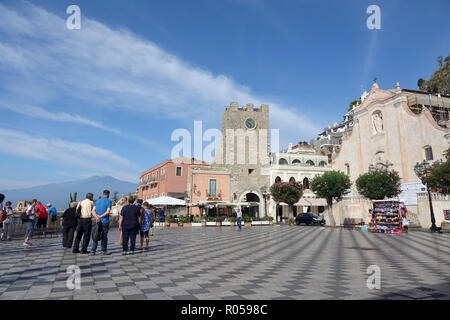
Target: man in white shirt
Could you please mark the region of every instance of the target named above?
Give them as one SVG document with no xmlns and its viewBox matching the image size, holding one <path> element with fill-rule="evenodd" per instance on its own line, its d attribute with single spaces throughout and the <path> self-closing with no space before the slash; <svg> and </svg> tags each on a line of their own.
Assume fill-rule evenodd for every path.
<svg viewBox="0 0 450 320">
<path fill-rule="evenodd" d="M 83 241 L 81 249 L 81 254 L 85 254 L 89 253 L 87 250 L 89 243 L 91 234 L 92 226 L 92 211 L 94 206 L 93 197 L 93 193 L 89 193 L 86 195 L 86 199 L 78 203 L 77 209 L 77 215 L 80 211 L 79 222 L 77 228 L 77 233 L 74 244 L 72 252 L 75 253 L 80 253 L 79 248 L 82 237 Z"/>
</svg>

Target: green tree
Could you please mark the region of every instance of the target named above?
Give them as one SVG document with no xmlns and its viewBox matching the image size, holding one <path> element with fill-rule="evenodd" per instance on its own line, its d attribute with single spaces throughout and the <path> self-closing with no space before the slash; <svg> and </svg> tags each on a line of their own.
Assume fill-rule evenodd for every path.
<svg viewBox="0 0 450 320">
<path fill-rule="evenodd" d="M 358 192 L 367 198 L 374 200 L 381 200 L 385 198 L 390 198 L 396 196 L 401 192 L 400 185 L 400 178 L 397 171 L 393 171 L 395 170 L 390 171 L 386 169 L 376 169 L 367 173 L 360 175 L 356 181 L 356 185 Z"/>
<path fill-rule="evenodd" d="M 354 100 L 350 102 L 349 106 L 348 111 L 351 111 L 357 104 L 361 104 L 361 99 L 357 99 L 359 100 Z"/>
<path fill-rule="evenodd" d="M 418 81 L 418 86 L 420 90 L 425 91 L 429 93 L 433 93 L 450 94 L 450 55 L 443 60 L 441 55 L 437 59 L 439 67 L 431 76 L 427 81 L 421 78 Z"/>
<path fill-rule="evenodd" d="M 70 198 L 69 205 L 70 208 L 70 203 L 78 201 L 77 200 L 77 192 L 74 192 L 73 197 L 71 192 L 70 194 Z"/>
<path fill-rule="evenodd" d="M 330 211 L 330 216 L 333 225 L 335 224 L 332 210 L 333 200 L 339 201 L 344 195 L 348 193 L 351 186 L 350 178 L 344 173 L 339 171 L 327 171 L 323 175 L 314 177 L 310 183 L 311 189 L 317 197 L 321 198 L 325 198 L 329 207 Z"/>
<path fill-rule="evenodd" d="M 289 210 L 291 210 L 293 205 L 299 201 L 303 193 L 303 188 L 301 182 L 281 182 L 279 183 L 275 183 L 270 187 L 270 192 L 274 200 L 278 203 L 283 202 L 289 205 Z"/>
<path fill-rule="evenodd" d="M 444 194 L 449 194 L 450 186 L 450 149 L 447 149 L 444 153 L 445 161 L 438 161 L 433 163 L 429 173 L 425 180 L 425 181 L 432 191 L 437 192 Z"/>
</svg>

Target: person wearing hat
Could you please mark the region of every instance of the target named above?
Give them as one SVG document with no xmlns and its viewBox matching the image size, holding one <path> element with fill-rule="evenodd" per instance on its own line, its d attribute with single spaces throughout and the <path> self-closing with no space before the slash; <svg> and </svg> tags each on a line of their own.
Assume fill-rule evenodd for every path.
<svg viewBox="0 0 450 320">
<path fill-rule="evenodd" d="M 77 216 L 76 212 L 77 202 L 71 202 L 68 209 L 66 209 L 61 218 L 61 224 L 63 228 L 63 247 L 66 248 L 71 248 L 73 243 L 74 238 L 74 234 L 77 226 Z"/>
<path fill-rule="evenodd" d="M 57 212 L 55 207 L 50 203 L 49 203 L 46 205 L 48 214 L 49 214 L 47 222 L 47 227 L 52 226 L 54 226 L 56 221 L 57 221 Z"/>
</svg>

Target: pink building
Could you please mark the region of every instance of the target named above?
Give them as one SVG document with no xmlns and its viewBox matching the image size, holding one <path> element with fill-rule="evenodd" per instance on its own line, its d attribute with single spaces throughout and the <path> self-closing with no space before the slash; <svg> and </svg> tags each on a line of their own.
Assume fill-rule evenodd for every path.
<svg viewBox="0 0 450 320">
<path fill-rule="evenodd" d="M 197 215 L 208 214 L 229 215 L 232 213 L 231 195 L 230 172 L 223 168 L 217 168 L 206 166 L 190 166 L 188 169 L 187 194 L 187 202 L 190 207 L 190 215 Z"/>
<path fill-rule="evenodd" d="M 166 160 L 141 174 L 140 178 L 138 198 L 145 200 L 152 198 L 156 198 L 162 196 L 167 196 L 184 199 L 187 190 L 188 172 L 188 168 L 192 166 L 208 166 L 208 163 L 189 158 L 182 157 L 170 160 Z"/>
</svg>

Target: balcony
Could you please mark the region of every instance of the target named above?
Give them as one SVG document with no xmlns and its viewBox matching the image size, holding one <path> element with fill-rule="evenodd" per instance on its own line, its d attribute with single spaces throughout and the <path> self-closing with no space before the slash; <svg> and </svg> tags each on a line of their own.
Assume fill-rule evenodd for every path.
<svg viewBox="0 0 450 320">
<path fill-rule="evenodd" d="M 146 186 L 155 182 L 158 182 L 158 179 L 156 178 L 151 178 L 147 179 L 141 181 L 143 182 L 140 182 L 139 186 L 142 187 L 142 186 Z"/>
</svg>

